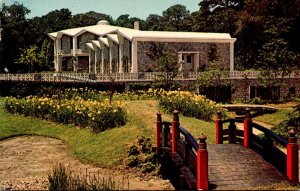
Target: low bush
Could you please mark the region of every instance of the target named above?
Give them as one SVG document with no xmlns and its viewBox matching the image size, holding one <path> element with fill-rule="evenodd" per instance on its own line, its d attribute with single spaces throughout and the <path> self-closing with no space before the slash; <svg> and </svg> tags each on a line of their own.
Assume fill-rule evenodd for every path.
<svg viewBox="0 0 300 191">
<path fill-rule="evenodd" d="M 5 101 L 5 108 L 8 112 L 13 113 L 23 114 L 26 116 L 30 116 L 37 117 L 45 119 L 50 119 L 62 123 L 66 124 L 73 123 L 83 127 L 90 126 L 94 131 L 99 132 L 103 131 L 107 129 L 115 127 L 124 125 L 126 120 L 126 113 L 121 103 L 109 104 L 109 100 L 105 100 L 101 102 L 89 99 L 85 100 L 80 97 L 76 96 L 71 99 L 63 98 L 65 99 L 60 99 L 55 95 L 50 98 L 46 97 L 27 96 L 29 97 L 21 99 L 11 97 L 7 97 Z"/>
<path fill-rule="evenodd" d="M 48 175 L 49 187 L 48 186 L 49 191 L 75 190 L 121 190 L 121 188 L 112 178 L 105 179 L 100 177 L 99 174 L 97 177 L 96 175 L 92 176 L 89 174 L 81 175 L 77 175 L 77 176 L 68 168 L 61 164 L 59 164 L 53 167 L 52 173 Z M 122 188 L 123 191 L 125 189 L 123 188 Z"/>
<path fill-rule="evenodd" d="M 289 129 L 294 128 L 295 128 L 297 133 L 296 136 L 298 137 L 300 134 L 300 104 L 299 104 L 294 108 L 293 112 L 289 113 L 288 116 L 289 119 L 285 120 L 277 125 L 275 125 L 272 129 L 275 133 L 285 138 L 286 139 L 288 139 L 289 135 L 288 133 Z"/>
<path fill-rule="evenodd" d="M 142 136 L 137 138 L 132 145 L 131 144 L 128 150 L 128 156 L 125 160 L 126 165 L 132 168 L 136 168 L 143 173 L 149 173 L 153 175 L 157 175 L 159 173 L 160 167 L 152 150 L 152 145 L 150 139 Z"/>
<path fill-rule="evenodd" d="M 159 101 L 159 106 L 167 112 L 171 113 L 175 110 L 177 110 L 184 115 L 190 117 L 195 117 L 203 120 L 210 121 L 214 113 L 221 112 L 222 116 L 226 116 L 226 110 L 222 108 L 217 104 L 213 101 L 206 98 L 205 96 L 193 94 L 193 93 L 185 91 L 164 91 L 160 94 Z"/>
</svg>

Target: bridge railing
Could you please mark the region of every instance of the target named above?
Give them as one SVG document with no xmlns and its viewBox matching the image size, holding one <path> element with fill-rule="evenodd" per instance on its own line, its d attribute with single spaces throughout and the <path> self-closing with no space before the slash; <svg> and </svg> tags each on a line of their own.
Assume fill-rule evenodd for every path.
<svg viewBox="0 0 300 191">
<path fill-rule="evenodd" d="M 252 122 L 251 116 L 250 112 L 246 110 L 244 119 L 230 119 L 222 120 L 222 117 L 220 113 L 218 113 L 217 118 L 215 122 L 216 126 L 216 144 L 223 144 L 223 142 L 234 143 L 239 143 L 258 152 L 267 161 L 271 163 L 283 174 L 287 176 L 290 182 L 294 183 L 298 183 L 298 162 L 298 148 L 297 141 L 294 130 L 289 131 L 290 136 L 288 141 L 281 137 L 276 134 L 270 130 L 256 123 Z M 262 136 L 253 134 L 253 128 L 263 133 Z M 236 123 L 243 123 L 243 130 L 237 129 Z M 225 124 L 229 124 L 226 128 Z"/>
<path fill-rule="evenodd" d="M 84 73 L 66 72 L 48 73 L 35 73 L 5 74 L 0 74 L 0 80 L 26 81 L 59 81 L 59 80 L 68 82 L 73 81 L 82 81 L 103 82 L 110 81 L 112 78 L 116 81 L 152 81 L 160 78 L 167 75 L 166 73 L 152 72 L 127 73 L 100 73 L 94 74 Z M 221 76 L 222 79 L 243 79 L 247 78 L 250 79 L 254 79 L 258 77 L 260 73 L 259 71 L 224 71 Z M 202 72 L 191 72 L 185 73 L 181 72 L 173 79 L 178 80 L 197 80 L 198 77 L 202 75 Z M 300 78 L 300 71 L 294 71 L 290 73 L 285 75 L 278 74 L 279 78 Z M 169 78 L 173 75 L 169 74 Z"/>
<path fill-rule="evenodd" d="M 208 190 L 208 152 L 206 148 L 206 137 L 202 134 L 199 138 L 200 140 L 199 145 L 190 133 L 180 125 L 179 120 L 178 111 L 173 111 L 173 122 L 162 122 L 162 118 L 160 113 L 157 114 L 156 131 L 156 153 L 160 154 L 163 150 L 171 153 L 172 159 L 177 166 L 179 167 L 181 176 L 183 177 L 188 185 L 190 189 L 203 189 Z"/>
</svg>

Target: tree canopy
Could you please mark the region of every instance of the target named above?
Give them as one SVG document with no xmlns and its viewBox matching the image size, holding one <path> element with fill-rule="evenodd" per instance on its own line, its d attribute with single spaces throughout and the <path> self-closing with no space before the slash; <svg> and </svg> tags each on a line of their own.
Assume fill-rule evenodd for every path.
<svg viewBox="0 0 300 191">
<path fill-rule="evenodd" d="M 260 70 L 281 68 L 281 70 L 288 71 L 298 67 L 299 69 L 300 61 L 300 0 L 286 1 L 288 0 L 263 0 L 259 1 L 251 0 L 199 0 L 199 11 L 191 13 L 185 6 L 177 4 L 170 7 L 163 11 L 161 15 L 155 14 L 151 14 L 144 20 L 131 16 L 127 14 L 121 15 L 115 20 L 109 15 L 92 11 L 73 15 L 69 9 L 54 10 L 40 17 L 26 18 L 30 10 L 23 5 L 17 2 L 9 6 L 3 4 L 0 11 L 1 25 L 0 58 L 0 72 L 6 66 L 13 72 L 20 70 L 19 65 L 14 64 L 21 55 L 21 50 L 28 49 L 35 45 L 38 51 L 45 55 L 46 61 L 41 69 L 50 68 L 51 63 L 48 59 L 53 59 L 53 51 L 50 51 L 52 43 L 47 35 L 47 33 L 64 29 L 92 25 L 96 24 L 100 20 L 107 20 L 110 24 L 124 27 L 133 28 L 134 21 L 140 21 L 140 30 L 167 31 L 221 32 L 222 33 L 229 33 L 232 37 L 238 39 L 235 43 L 235 68 L 241 70 L 254 68 Z"/>
</svg>

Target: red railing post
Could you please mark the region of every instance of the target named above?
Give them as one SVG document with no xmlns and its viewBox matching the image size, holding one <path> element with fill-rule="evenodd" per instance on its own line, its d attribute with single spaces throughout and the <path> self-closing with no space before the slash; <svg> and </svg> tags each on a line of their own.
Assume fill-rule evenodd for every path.
<svg viewBox="0 0 300 191">
<path fill-rule="evenodd" d="M 290 182 L 297 184 L 299 182 L 298 177 L 298 168 L 299 168 L 298 164 L 298 160 L 299 156 L 298 153 L 298 149 L 297 140 L 295 135 L 296 133 L 294 129 L 290 129 L 292 130 L 289 130 L 289 137 L 287 147 L 287 176 Z"/>
<path fill-rule="evenodd" d="M 216 144 L 223 144 L 222 136 L 223 124 L 222 119 L 221 112 L 218 112 L 217 115 L 215 122 L 216 128 Z"/>
<path fill-rule="evenodd" d="M 175 152 L 176 152 L 177 143 L 177 139 L 179 136 L 178 125 L 179 127 L 179 117 L 178 115 L 179 113 L 176 109 L 173 113 L 172 131 L 172 157 L 173 157 Z"/>
<path fill-rule="evenodd" d="M 160 137 L 162 130 L 162 118 L 161 114 L 162 115 L 161 113 L 157 113 L 156 129 L 156 154 L 160 153 L 159 152 L 160 146 L 160 139 L 161 141 Z"/>
<path fill-rule="evenodd" d="M 250 110 L 247 108 L 245 112 L 244 125 L 244 147 L 250 147 L 251 140 L 252 130 L 252 122 L 251 117 Z"/>
<path fill-rule="evenodd" d="M 199 147 L 197 153 L 197 189 L 200 190 L 208 190 L 208 185 L 209 187 L 208 180 L 208 152 L 206 146 L 206 142 L 204 141 L 208 138 L 206 136 L 202 134 L 199 138 L 200 140 Z"/>
</svg>

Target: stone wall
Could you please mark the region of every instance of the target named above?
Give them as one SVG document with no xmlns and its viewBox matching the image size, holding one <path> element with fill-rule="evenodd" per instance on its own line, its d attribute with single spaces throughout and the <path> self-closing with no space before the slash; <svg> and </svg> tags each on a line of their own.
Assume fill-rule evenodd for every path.
<svg viewBox="0 0 300 191">
<path fill-rule="evenodd" d="M 105 46 L 105 48 L 100 50 L 103 51 L 104 66 L 104 73 L 110 72 L 109 71 L 109 48 Z"/>
<path fill-rule="evenodd" d="M 62 35 L 61 42 L 62 49 L 64 54 L 71 54 L 71 43 L 73 43 L 72 41 L 72 37 L 66 35 Z"/>
<path fill-rule="evenodd" d="M 113 54 L 112 63 L 112 71 L 113 73 L 118 72 L 118 67 L 119 59 L 118 54 L 119 56 L 119 45 L 114 42 L 113 41 L 113 45 L 112 52 L 113 50 L 112 56 Z"/>
<path fill-rule="evenodd" d="M 257 87 L 261 86 L 259 82 L 257 80 L 253 79 L 238 79 L 234 80 L 230 80 L 231 87 L 232 91 L 232 100 L 240 99 L 249 100 L 250 98 L 250 87 Z M 280 87 L 280 98 L 283 99 L 293 95 L 288 95 L 292 93 L 295 96 L 300 96 L 300 79 L 282 79 L 282 82 L 285 84 Z M 291 88 L 293 89 L 294 87 L 295 92 L 290 92 Z"/>
<path fill-rule="evenodd" d="M 98 36 L 94 34 L 87 32 L 84 33 L 79 36 L 81 36 L 82 48 L 82 52 L 84 53 L 88 53 L 89 51 L 88 52 L 88 48 L 86 44 L 87 43 L 91 43 L 91 40 L 95 40 L 98 39 Z"/>
<path fill-rule="evenodd" d="M 131 41 L 127 40 L 129 39 L 124 38 L 124 48 L 123 57 L 124 55 L 123 60 L 124 58 L 123 63 L 123 68 L 124 72 L 130 72 L 131 68 L 131 59 L 132 59 L 131 55 L 132 57 L 131 52 Z"/>
<path fill-rule="evenodd" d="M 209 65 L 208 54 L 209 49 L 213 43 L 189 42 L 137 42 L 137 48 L 138 52 L 137 54 L 138 66 L 138 70 L 141 72 L 151 71 L 155 71 L 156 67 L 157 53 L 163 46 L 171 53 L 177 53 L 181 51 L 199 52 L 199 65 Z M 218 59 L 217 64 L 224 69 L 229 70 L 230 64 L 230 45 L 228 42 L 227 44 L 221 43 L 216 43 L 217 50 L 218 54 Z"/>
</svg>

